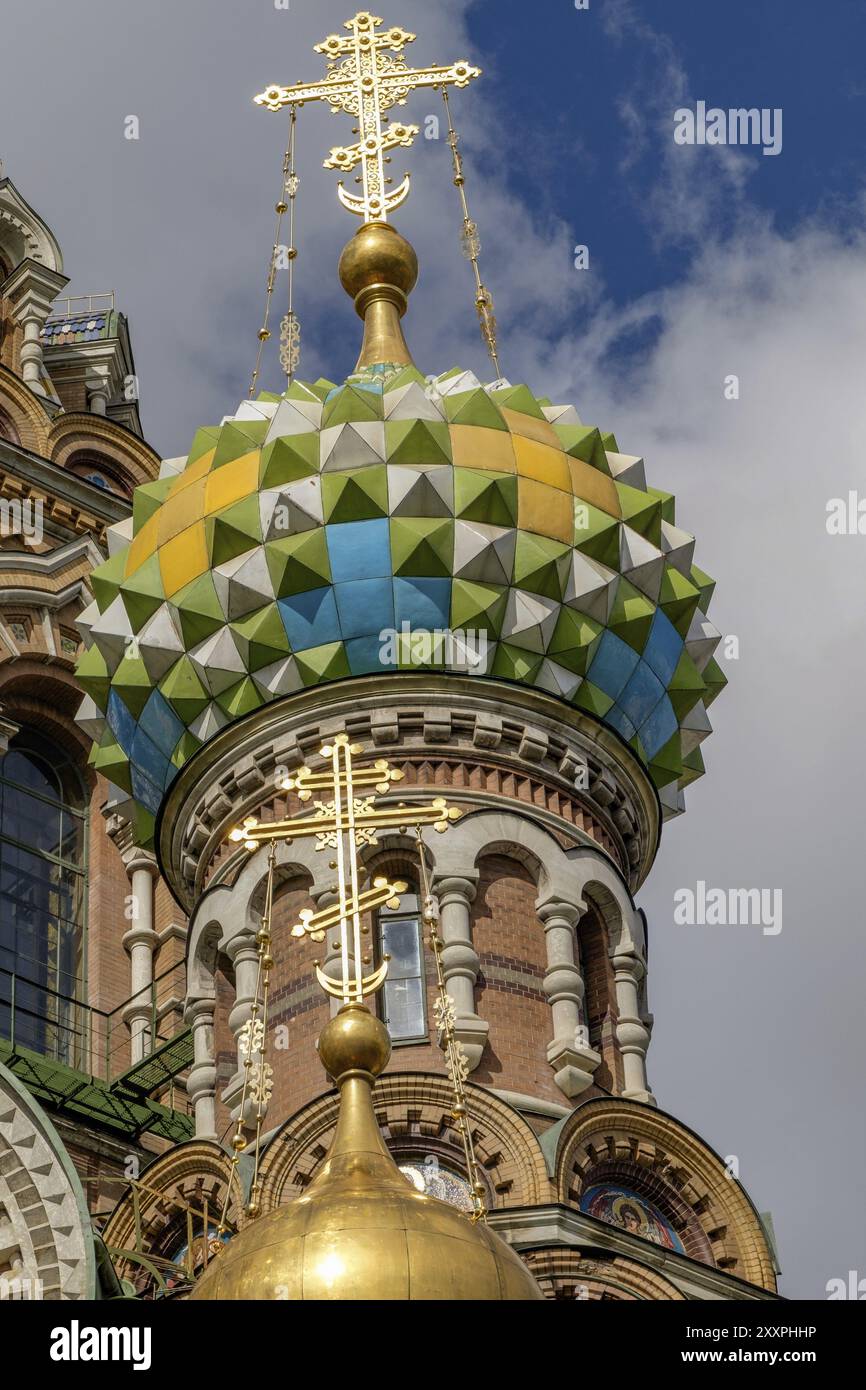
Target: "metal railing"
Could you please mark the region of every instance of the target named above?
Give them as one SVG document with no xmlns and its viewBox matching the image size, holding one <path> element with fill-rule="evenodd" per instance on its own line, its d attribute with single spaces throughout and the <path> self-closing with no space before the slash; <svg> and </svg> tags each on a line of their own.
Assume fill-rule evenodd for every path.
<svg viewBox="0 0 866 1390">
<path fill-rule="evenodd" d="M 0 1039 L 7 1039 L 13 1050 L 18 1046 L 109 1083 L 126 1072 L 132 1063 L 131 1036 L 124 1014 L 132 1003 L 146 1001 L 149 1013 L 145 1026 L 144 1055 L 148 1055 L 183 1030 L 184 1025 L 170 1026 L 169 1019 L 159 1016 L 171 997 L 171 990 L 160 986 L 183 969 L 183 962 L 178 962 L 154 978 L 150 985 L 111 1010 L 105 1011 L 17 972 L 0 967 Z"/>
<path fill-rule="evenodd" d="M 54 301 L 48 321 L 54 321 L 61 318 L 65 320 L 86 315 L 102 314 L 115 311 L 115 290 L 104 292 L 60 297 Z"/>
</svg>

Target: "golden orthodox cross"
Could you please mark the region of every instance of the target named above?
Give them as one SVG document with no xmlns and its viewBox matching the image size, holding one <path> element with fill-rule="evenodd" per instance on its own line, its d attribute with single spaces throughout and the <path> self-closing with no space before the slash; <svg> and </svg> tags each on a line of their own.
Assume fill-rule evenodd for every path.
<svg viewBox="0 0 866 1390">
<path fill-rule="evenodd" d="M 363 971 L 373 958 L 364 952 L 361 939 L 370 930 L 361 923 L 364 914 L 384 905 L 396 907 L 407 884 L 376 876 L 368 888 L 361 888 L 366 874 L 357 854 L 362 846 L 375 844 L 381 830 L 429 826 L 442 833 L 461 813 L 440 797 L 418 805 L 376 806 L 377 797 L 388 792 L 392 784 L 402 780 L 403 773 L 382 760 L 358 767 L 352 760 L 364 750 L 342 733 L 319 750 L 331 767 L 315 772 L 305 766 L 281 783 L 283 789 L 296 791 L 301 801 L 313 800 L 316 812 L 308 816 L 265 823 L 249 818 L 229 837 L 252 851 L 267 841 L 316 837 L 318 850 L 333 849 L 337 852 L 332 867 L 337 870 L 336 903 L 320 910 L 305 909 L 292 929 L 292 935 L 322 941 L 329 930 L 339 929 L 340 980 L 331 979 L 316 963 L 316 974 L 323 990 L 346 1003 L 358 1003 L 382 986 L 388 970 L 387 956 L 368 976 Z M 324 794 L 322 800 L 313 799 L 315 791 Z"/>
<path fill-rule="evenodd" d="M 421 87 L 465 86 L 482 71 L 462 59 L 449 66 L 408 69 L 401 50 L 417 36 L 398 27 L 377 33 L 383 20 L 367 12 L 360 12 L 345 24 L 351 36 L 331 35 L 314 47 L 328 58 L 330 71 L 322 82 L 289 86 L 273 85 L 255 97 L 255 102 L 275 112 L 286 105 L 300 106 L 311 100 L 328 101 L 333 113 L 344 111 L 356 117 L 358 141 L 353 145 L 333 147 L 323 166 L 349 173 L 361 163 L 363 172 L 355 180 L 363 185 L 362 197 L 347 193 L 341 180 L 337 190 L 342 205 L 366 221 L 387 221 L 387 215 L 407 198 L 411 182 L 408 173 L 396 190 L 388 191 L 392 180 L 385 175 L 385 163 L 391 163 L 387 151 L 397 146 L 411 146 L 419 127 L 391 121 L 383 127 L 382 116 L 396 105 L 404 105 L 410 92 Z"/>
</svg>

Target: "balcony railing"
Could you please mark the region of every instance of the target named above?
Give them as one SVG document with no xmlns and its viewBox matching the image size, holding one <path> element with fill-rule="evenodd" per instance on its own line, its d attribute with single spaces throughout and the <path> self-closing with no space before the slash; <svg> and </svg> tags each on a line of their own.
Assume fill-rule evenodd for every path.
<svg viewBox="0 0 866 1390">
<path fill-rule="evenodd" d="M 124 1016 L 132 1001 L 128 999 L 110 1011 L 102 1010 L 17 972 L 0 968 L 0 1039 L 5 1039 L 13 1051 L 19 1047 L 110 1084 L 129 1073 L 132 1064 L 130 1032 Z M 146 1057 L 187 1031 L 183 1026 L 172 1027 L 167 1018 L 160 1016 L 172 992 L 165 983 L 184 968 L 178 963 L 155 978 L 150 986 L 138 992 L 134 998 L 137 1005 L 148 1004 L 149 1018 L 145 1024 L 144 1052 Z"/>
<path fill-rule="evenodd" d="M 60 297 L 54 301 L 50 315 L 50 320 L 79 318 L 112 312 L 115 308 L 115 290 L 104 292 Z"/>
</svg>

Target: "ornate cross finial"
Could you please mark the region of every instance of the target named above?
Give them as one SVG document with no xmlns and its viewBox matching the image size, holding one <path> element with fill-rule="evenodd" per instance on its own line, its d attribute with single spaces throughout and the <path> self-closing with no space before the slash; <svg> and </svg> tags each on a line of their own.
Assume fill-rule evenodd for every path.
<svg viewBox="0 0 866 1390">
<path fill-rule="evenodd" d="M 431 825 L 440 833 L 461 814 L 441 797 L 424 804 L 377 807 L 376 800 L 404 775 L 383 760 L 357 767 L 352 760 L 364 750 L 354 743 L 343 733 L 320 748 L 320 754 L 331 766 L 315 773 L 305 766 L 281 783 L 283 789 L 296 791 L 301 801 L 314 800 L 314 815 L 266 823 L 249 818 L 229 837 L 253 852 L 263 842 L 316 836 L 318 850 L 333 849 L 337 854 L 332 866 L 337 871 L 336 902 L 316 912 L 307 908 L 292 929 L 292 935 L 322 941 L 329 930 L 339 930 L 340 980 L 331 979 L 317 962 L 316 975 L 323 989 L 347 1004 L 360 1002 L 383 985 L 388 967 L 387 957 L 367 975 L 363 969 L 373 961 L 361 942 L 369 930 L 361 921 L 364 914 L 384 905 L 396 907 L 407 884 L 381 877 L 374 878 L 370 887 L 361 890 L 365 872 L 357 857 L 360 847 L 375 844 L 381 830 Z M 316 791 L 324 794 L 324 801 L 312 799 Z"/>
<path fill-rule="evenodd" d="M 341 180 L 337 193 L 344 207 L 367 221 L 387 221 L 387 214 L 405 201 L 411 185 L 408 173 L 397 188 L 389 191 L 392 180 L 385 175 L 385 164 L 391 161 L 386 152 L 398 146 L 411 146 L 419 127 L 392 121 L 383 127 L 382 116 L 396 105 L 404 105 L 410 92 L 421 87 L 465 86 L 482 71 L 462 59 L 449 66 L 434 66 L 418 69 L 408 68 L 401 50 L 417 36 L 398 27 L 377 33 L 383 20 L 363 10 L 345 24 L 351 36 L 330 35 L 314 48 L 327 57 L 330 71 L 322 82 L 289 86 L 273 85 L 255 97 L 255 102 L 275 112 L 286 105 L 299 106 L 314 100 L 326 100 L 334 113 L 345 111 L 358 119 L 356 144 L 333 147 L 323 166 L 349 173 L 361 164 L 362 197 L 347 193 Z"/>
</svg>

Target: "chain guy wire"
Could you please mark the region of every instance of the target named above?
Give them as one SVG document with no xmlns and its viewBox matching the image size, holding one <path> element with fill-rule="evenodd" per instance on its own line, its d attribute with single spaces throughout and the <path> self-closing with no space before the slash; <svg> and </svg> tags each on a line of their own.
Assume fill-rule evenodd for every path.
<svg viewBox="0 0 866 1390">
<path fill-rule="evenodd" d="M 461 238 L 463 253 L 472 265 L 476 288 L 475 305 L 483 340 L 495 370 L 497 380 L 502 377 L 498 354 L 496 322 L 493 297 L 482 281 L 479 265 L 479 258 L 481 247 L 477 226 L 470 215 L 465 189 L 465 178 L 462 159 L 459 149 L 459 138 L 453 125 L 447 88 L 443 86 L 442 93 L 448 124 L 448 141 L 451 151 L 454 176 L 453 182 L 459 193 L 463 215 Z"/>
<path fill-rule="evenodd" d="M 258 348 L 248 394 L 249 399 L 253 397 L 259 382 L 264 346 L 271 336 L 269 323 L 279 255 L 284 216 L 289 212 L 289 245 L 287 249 L 288 271 L 288 310 L 281 322 L 280 339 L 280 362 L 290 387 L 297 367 L 300 354 L 300 323 L 294 311 L 294 262 L 298 254 L 294 243 L 295 229 L 295 201 L 300 180 L 295 169 L 295 148 L 296 106 L 291 105 L 288 142 L 283 159 L 281 193 L 275 205 L 276 220 L 274 238 L 267 275 L 265 304 L 262 325 L 258 332 Z"/>
</svg>

